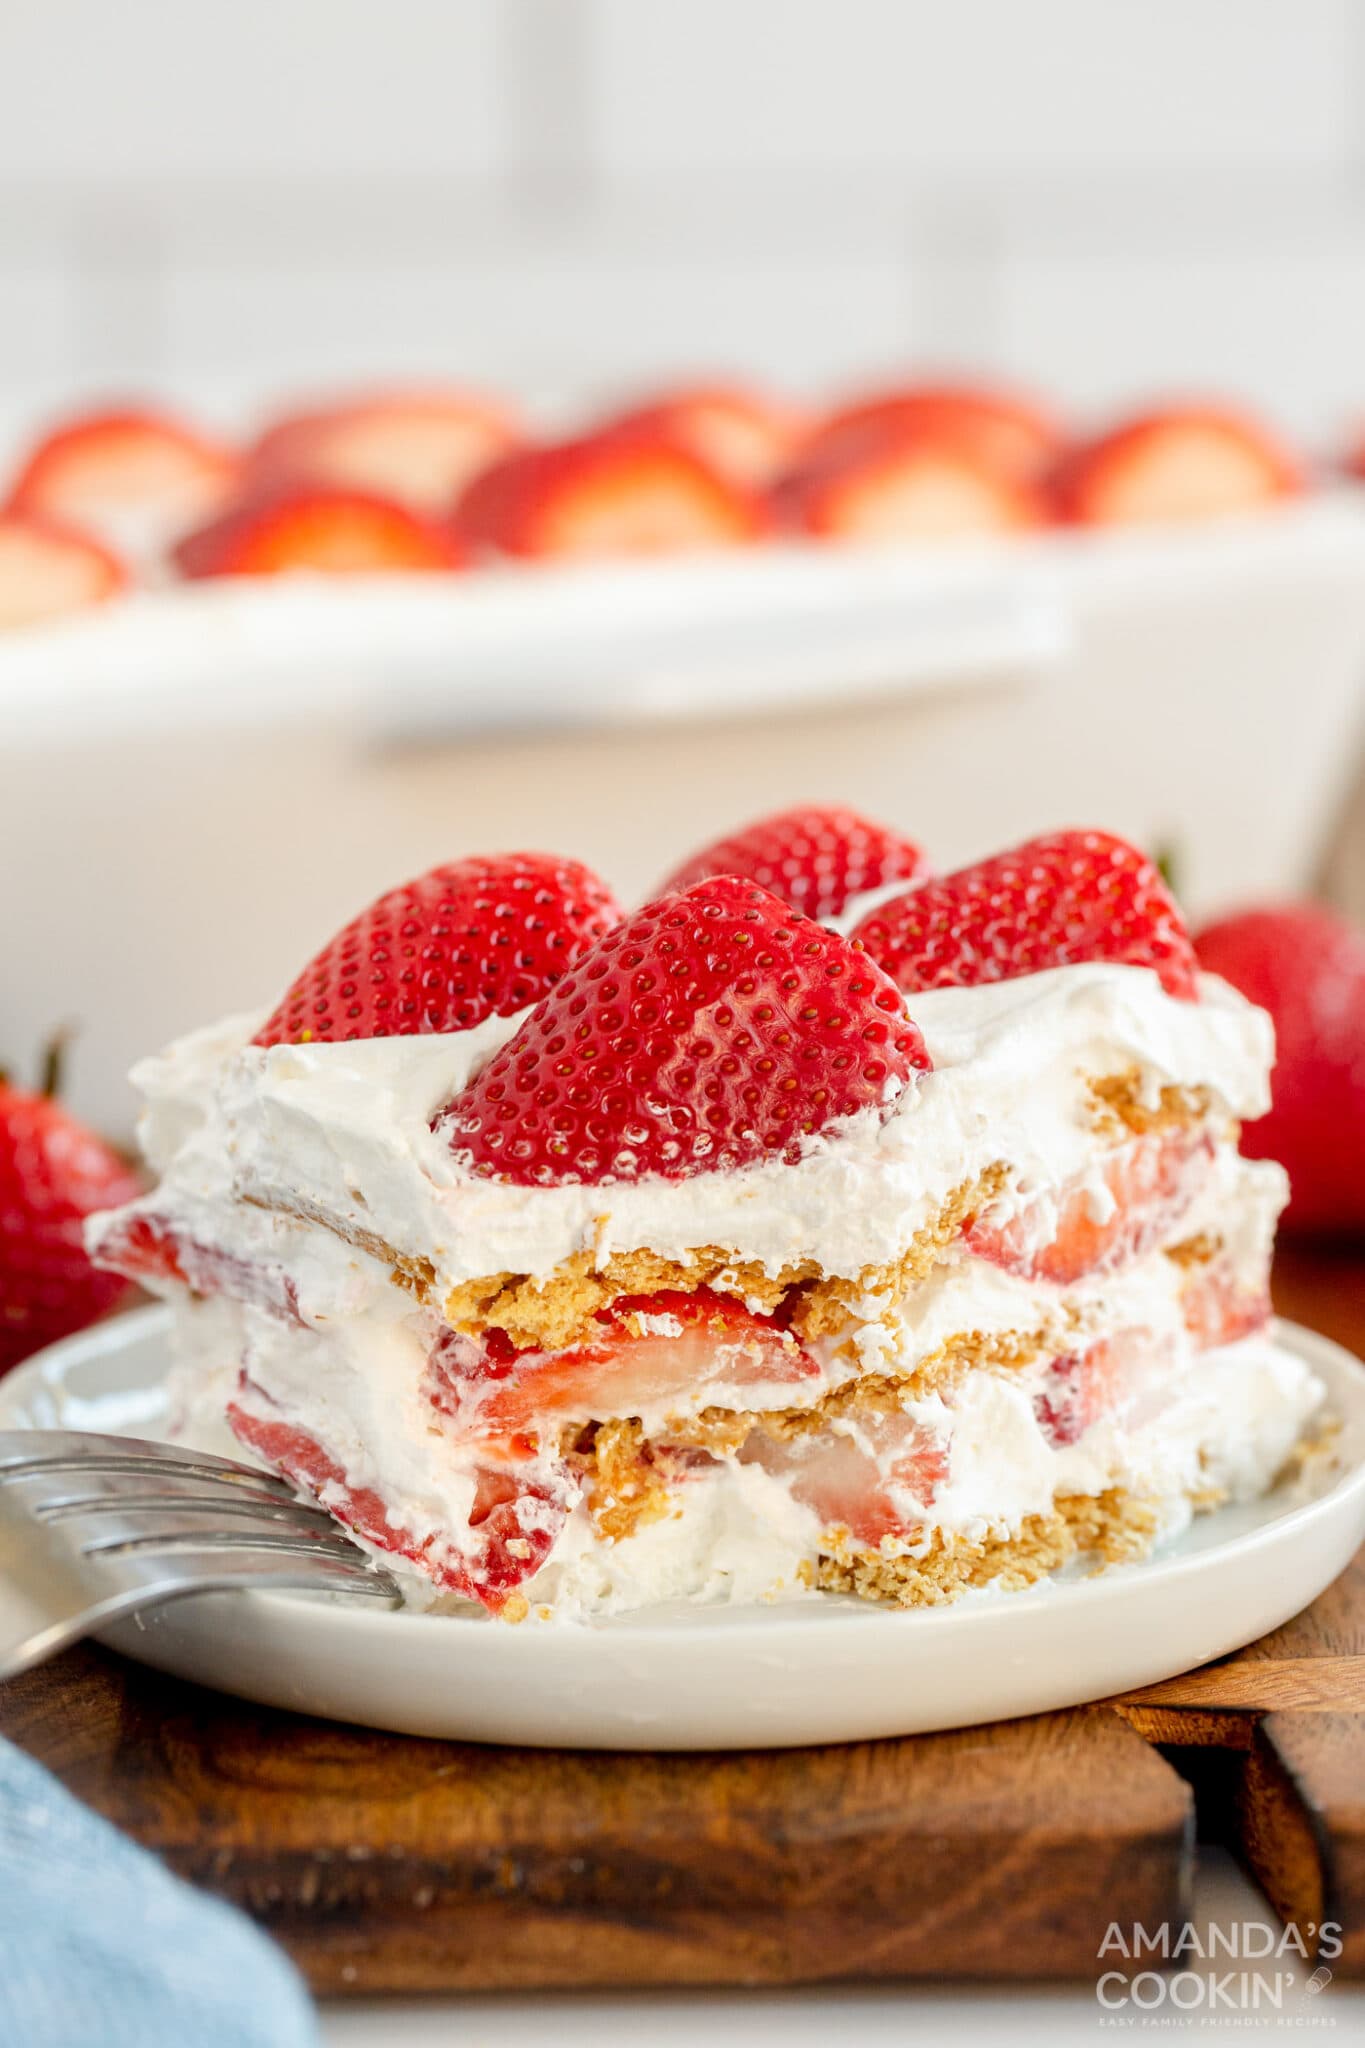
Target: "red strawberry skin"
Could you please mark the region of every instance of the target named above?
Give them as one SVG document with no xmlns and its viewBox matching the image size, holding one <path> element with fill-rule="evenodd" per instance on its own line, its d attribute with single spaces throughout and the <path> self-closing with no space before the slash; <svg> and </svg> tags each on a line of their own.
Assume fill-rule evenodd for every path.
<svg viewBox="0 0 1365 2048">
<path fill-rule="evenodd" d="M 767 1157 L 797 1158 L 805 1138 L 835 1120 L 876 1105 L 887 1109 L 913 1073 L 931 1062 L 892 982 L 848 941 L 792 913 L 767 892 L 733 877 L 716 877 L 651 902 L 607 935 L 560 983 L 438 1121 L 455 1149 L 477 1174 L 522 1185 L 685 1177 L 698 1171 L 734 1169 Z"/>
<path fill-rule="evenodd" d="M 1257 421 L 1226 408 L 1191 406 L 1150 412 L 1125 421 L 1064 454 L 1048 482 L 1056 515 L 1066 522 L 1095 525 L 1155 524 L 1198 520 L 1226 515 L 1299 493 L 1305 486 L 1304 471 L 1291 452 Z"/>
<path fill-rule="evenodd" d="M 251 489 L 301 482 L 318 482 L 377 492 L 435 516 L 445 512 L 456 494 L 479 470 L 517 444 L 521 431 L 511 411 L 494 400 L 464 390 L 412 389 L 364 393 L 346 400 L 284 415 L 266 427 L 245 459 Z"/>
<path fill-rule="evenodd" d="M 876 542 L 945 541 L 976 535 L 1020 533 L 1045 525 L 1049 512 L 1041 494 L 1028 479 L 983 453 L 975 440 L 950 427 L 887 425 L 832 437 L 777 481 L 769 497 L 776 524 L 820 539 Z"/>
<path fill-rule="evenodd" d="M 341 1466 L 315 1438 L 283 1418 L 263 1417 L 256 1408 L 269 1399 L 246 1382 L 241 1393 L 256 1405 L 246 1406 L 242 1397 L 228 1404 L 227 1420 L 239 1439 L 295 1485 L 311 1493 L 341 1521 L 375 1547 L 414 1562 L 444 1589 L 475 1600 L 497 1614 L 511 1593 L 543 1563 L 567 1517 L 568 1485 L 535 1479 L 517 1461 L 514 1444 L 487 1446 L 487 1462 L 480 1471 L 465 1553 L 435 1535 L 422 1540 L 394 1525 L 383 1497 L 372 1488 L 351 1486 Z"/>
<path fill-rule="evenodd" d="M 1282 1225 L 1302 1232 L 1365 1233 L 1365 934 L 1325 908 L 1307 903 L 1292 903 L 1235 914 L 1206 926 L 1194 940 L 1202 967 L 1223 977 L 1272 1015 L 1278 1052 L 1272 1075 L 1272 1107 L 1267 1115 L 1244 1128 L 1241 1148 L 1248 1156 L 1278 1159 L 1288 1171 L 1292 1191 Z"/>
<path fill-rule="evenodd" d="M 1060 453 L 1066 439 L 1061 424 L 1033 399 L 999 389 L 963 384 L 923 383 L 886 390 L 847 404 L 824 419 L 806 446 L 811 454 L 840 442 L 847 445 L 853 437 L 870 438 L 911 429 L 921 433 L 951 435 L 974 449 L 983 459 L 1006 473 L 1031 477 Z"/>
<path fill-rule="evenodd" d="M 1012 979 L 1054 967 L 1092 961 L 1118 962 L 1153 968 L 1169 994 L 1192 1001 L 1197 996 L 1196 959 L 1184 922 L 1154 863 L 1127 842 L 1101 831 L 1070 830 L 1034 839 L 1017 848 L 918 887 L 871 912 L 852 934 L 905 992 Z"/>
<path fill-rule="evenodd" d="M 714 468 L 744 485 L 760 485 L 782 468 L 791 457 L 803 433 L 803 422 L 795 410 L 763 393 L 737 385 L 719 384 L 690 386 L 659 393 L 604 422 L 599 432 L 670 438 L 691 449 Z"/>
<path fill-rule="evenodd" d="M 165 413 L 137 408 L 84 413 L 55 428 L 31 448 L 9 490 L 9 509 L 79 520 L 118 504 L 144 504 L 162 499 L 182 500 L 188 495 L 205 504 L 222 495 L 237 474 L 238 458 L 232 449 Z"/>
<path fill-rule="evenodd" d="M 326 944 L 302 972 L 253 1042 L 261 1046 L 469 1030 L 494 1015 L 510 1015 L 540 1000 L 585 951 L 618 922 L 622 911 L 607 886 L 580 862 L 544 854 L 516 853 L 467 859 L 441 866 L 381 896 Z"/>
<path fill-rule="evenodd" d="M 731 874 L 759 885 L 801 914 L 820 922 L 838 916 L 852 898 L 899 879 L 916 880 L 929 872 L 924 850 L 894 831 L 841 806 L 801 806 L 766 817 L 702 849 L 675 871 L 661 887 L 661 893 L 677 892 L 714 875 Z"/>
<path fill-rule="evenodd" d="M 396 501 L 368 492 L 319 483 L 242 499 L 209 523 L 180 538 L 172 551 L 173 566 L 184 579 L 275 575 L 300 570 L 329 574 L 448 571 L 464 566 L 467 557 L 457 541 L 443 527 Z"/>
<path fill-rule="evenodd" d="M 762 500 L 667 434 L 605 430 L 576 440 L 524 450 L 490 466 L 460 497 L 453 515 L 453 533 L 470 548 L 527 558 L 599 558 L 661 554 L 750 542 L 765 533 L 767 522 Z"/>
<path fill-rule="evenodd" d="M 0 1373 L 42 1347 L 83 1327 L 110 1309 L 127 1287 L 123 1277 L 94 1269 L 83 1248 L 83 1223 L 88 1214 L 134 1200 L 141 1191 L 137 1178 L 100 1138 L 47 1097 L 0 1085 Z"/>
</svg>

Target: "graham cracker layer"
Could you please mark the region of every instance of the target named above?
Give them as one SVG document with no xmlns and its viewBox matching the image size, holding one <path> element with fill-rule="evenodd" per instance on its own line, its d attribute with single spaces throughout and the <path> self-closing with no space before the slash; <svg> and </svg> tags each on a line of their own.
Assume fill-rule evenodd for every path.
<svg viewBox="0 0 1365 2048">
<path fill-rule="evenodd" d="M 1028 1516 L 1014 1535 L 987 1536 L 976 1541 L 935 1530 L 924 1556 L 899 1556 L 855 1549 L 841 1532 L 833 1532 L 830 1550 L 822 1552 L 809 1574 L 809 1582 L 818 1589 L 904 1607 L 935 1606 L 949 1603 L 971 1589 L 995 1583 L 1005 1590 L 1020 1590 L 1051 1574 L 1077 1556 L 1092 1556 L 1100 1566 L 1139 1559 L 1150 1551 L 1160 1523 L 1154 1503 L 1121 1487 L 1097 1495 L 1058 1496 L 1051 1512 Z M 1193 1502 L 1196 1512 L 1217 1502 L 1202 1496 Z"/>
<path fill-rule="evenodd" d="M 1194 1128 L 1208 1119 L 1213 1103 L 1212 1091 L 1202 1086 L 1188 1088 L 1172 1084 L 1162 1085 L 1154 1102 L 1144 1094 L 1142 1070 L 1135 1064 L 1115 1074 L 1087 1080 L 1092 1120 L 1097 1131 L 1117 1139 L 1129 1134 L 1140 1136 Z"/>
<path fill-rule="evenodd" d="M 706 1287 L 742 1298 L 769 1315 L 785 1304 L 791 1329 L 802 1339 L 843 1331 L 854 1321 L 895 1320 L 896 1307 L 931 1271 L 968 1219 L 1001 1193 L 1009 1176 L 1006 1165 L 998 1163 L 953 1190 L 930 1225 L 915 1235 L 897 1261 L 849 1276 L 829 1275 L 813 1260 L 787 1266 L 774 1275 L 726 1247 L 704 1246 L 674 1260 L 647 1249 L 612 1253 L 601 1260 L 589 1249 L 576 1254 L 543 1278 L 504 1272 L 467 1282 L 449 1292 L 444 1305 L 445 1319 L 458 1330 L 478 1337 L 490 1326 L 502 1330 L 516 1346 L 560 1351 L 595 1334 L 595 1316 L 619 1297 L 666 1291 L 690 1292 Z M 864 1302 L 875 1304 L 867 1314 L 858 1313 Z"/>
</svg>

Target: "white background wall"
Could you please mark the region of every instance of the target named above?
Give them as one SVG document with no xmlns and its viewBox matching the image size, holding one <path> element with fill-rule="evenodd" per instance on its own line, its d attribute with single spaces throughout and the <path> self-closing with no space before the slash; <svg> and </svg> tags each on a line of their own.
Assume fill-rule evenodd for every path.
<svg viewBox="0 0 1365 2048">
<path fill-rule="evenodd" d="M 0 6 L 0 395 L 11 404 L 82 390 L 163 386 L 234 409 L 247 398 L 378 371 L 444 371 L 553 397 L 695 368 L 743 369 L 811 389 L 906 363 L 971 363 L 1056 388 L 1082 410 L 1169 387 L 1232 386 L 1318 441 L 1338 434 L 1365 396 L 1365 9 L 1347 0 L 397 0 L 37 0 Z"/>
</svg>

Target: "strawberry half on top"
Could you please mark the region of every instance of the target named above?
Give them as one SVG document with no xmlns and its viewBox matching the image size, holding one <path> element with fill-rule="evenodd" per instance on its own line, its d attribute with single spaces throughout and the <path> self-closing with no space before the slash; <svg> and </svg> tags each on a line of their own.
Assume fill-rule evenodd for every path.
<svg viewBox="0 0 1365 2048">
<path fill-rule="evenodd" d="M 40 623 L 109 599 L 128 586 L 128 574 L 119 559 L 93 537 L 53 520 L 34 515 L 0 514 L 0 629 Z"/>
<path fill-rule="evenodd" d="M 928 872 L 928 860 L 920 847 L 900 834 L 843 806 L 798 806 L 764 818 L 699 850 L 661 885 L 664 892 L 679 891 L 713 875 L 728 874 L 744 878 L 771 892 L 794 910 L 819 922 L 838 917 L 852 899 L 897 880 L 918 880 Z"/>
<path fill-rule="evenodd" d="M 767 891 L 723 875 L 653 901 L 621 923 L 581 959 L 436 1122 L 474 1173 L 522 1186 L 685 1177 L 698 1171 L 734 1169 L 768 1158 L 796 1160 L 808 1138 L 836 1121 L 870 1108 L 888 1114 L 914 1072 L 930 1067 L 929 1055 L 897 989 L 859 947 L 793 913 Z"/>
<path fill-rule="evenodd" d="M 1028 531 L 1046 523 L 1046 505 L 1031 483 L 982 453 L 969 437 L 908 424 L 838 437 L 812 453 L 776 483 L 769 497 L 777 525 L 820 538 L 867 542 L 944 541 Z"/>
<path fill-rule="evenodd" d="M 748 543 L 763 534 L 767 523 L 761 500 L 681 443 L 661 434 L 605 432 L 511 455 L 477 477 L 459 499 L 453 519 L 454 532 L 471 548 L 527 558 L 600 558 L 654 555 Z"/>
<path fill-rule="evenodd" d="M 745 486 L 762 486 L 788 464 L 802 435 L 803 422 L 795 410 L 762 393 L 736 385 L 718 384 L 681 387 L 618 413 L 600 429 L 607 433 L 670 438 L 693 451 L 719 472 Z"/>
<path fill-rule="evenodd" d="M 1093 525 L 1153 525 L 1205 521 L 1254 509 L 1302 492 L 1305 482 L 1303 469 L 1288 449 L 1259 422 L 1229 409 L 1199 406 L 1154 411 L 1129 420 L 1072 450 L 1062 461 L 1051 479 L 1050 493 L 1059 518 L 1073 523 Z"/>
<path fill-rule="evenodd" d="M 622 916 L 608 887 L 584 864 L 550 855 L 515 853 L 471 858 L 440 866 L 380 897 L 340 931 L 302 971 L 253 1042 L 262 1046 L 468 1030 L 494 1015 L 511 1015 L 539 1000 Z"/>
<path fill-rule="evenodd" d="M 1072 830 L 1046 836 L 918 887 L 873 910 L 851 934 L 905 992 L 1011 979 L 1055 967 L 1096 960 L 1153 968 L 1169 995 L 1192 1000 L 1197 994 L 1195 955 L 1183 918 L 1153 862 L 1124 840 L 1100 831 Z"/>
<path fill-rule="evenodd" d="M 304 485 L 240 502 L 207 525 L 183 537 L 172 550 L 172 564 L 185 579 L 273 575 L 299 571 L 327 574 L 448 571 L 464 566 L 466 557 L 456 541 L 439 525 L 394 500 L 371 493 L 325 485 Z"/>
<path fill-rule="evenodd" d="M 129 539 L 129 527 L 150 519 L 173 528 L 203 517 L 225 497 L 238 475 L 237 454 L 223 443 L 160 411 L 127 408 L 82 414 L 49 433 L 31 449 L 11 487 L 8 509 L 82 524 L 121 541 Z"/>
<path fill-rule="evenodd" d="M 378 493 L 433 516 L 445 513 L 472 476 L 520 442 L 520 428 L 510 409 L 493 400 L 461 391 L 414 390 L 374 394 L 281 416 L 264 430 L 246 458 L 249 489 L 307 482 Z"/>
</svg>

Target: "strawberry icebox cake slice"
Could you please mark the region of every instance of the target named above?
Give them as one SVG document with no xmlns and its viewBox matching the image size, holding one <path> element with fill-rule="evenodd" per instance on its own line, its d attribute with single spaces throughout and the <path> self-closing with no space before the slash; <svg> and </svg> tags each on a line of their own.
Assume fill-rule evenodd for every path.
<svg viewBox="0 0 1365 2048">
<path fill-rule="evenodd" d="M 1265 1112 L 1273 1047 L 1269 1019 L 1197 963 L 1179 912 L 1152 863 L 1102 831 L 1062 831 L 937 878 L 914 843 L 849 811 L 824 807 L 771 817 L 701 852 L 633 912 L 577 861 L 527 853 L 457 860 L 381 897 L 323 948 L 273 1009 L 194 1033 L 136 1070 L 155 1191 L 91 1222 L 93 1257 L 175 1303 L 173 1400 L 182 1434 L 207 1443 L 225 1419 L 243 1447 L 315 1497 L 399 1574 L 413 1603 L 520 1619 L 607 1615 L 673 1601 L 749 1603 L 849 1595 L 912 1607 L 1141 1556 L 1219 1503 L 1259 1496 L 1302 1451 L 1323 1395 L 1319 1381 L 1271 1336 L 1267 1268 L 1286 1183 L 1279 1167 L 1238 1156 L 1238 1122 Z"/>
</svg>

